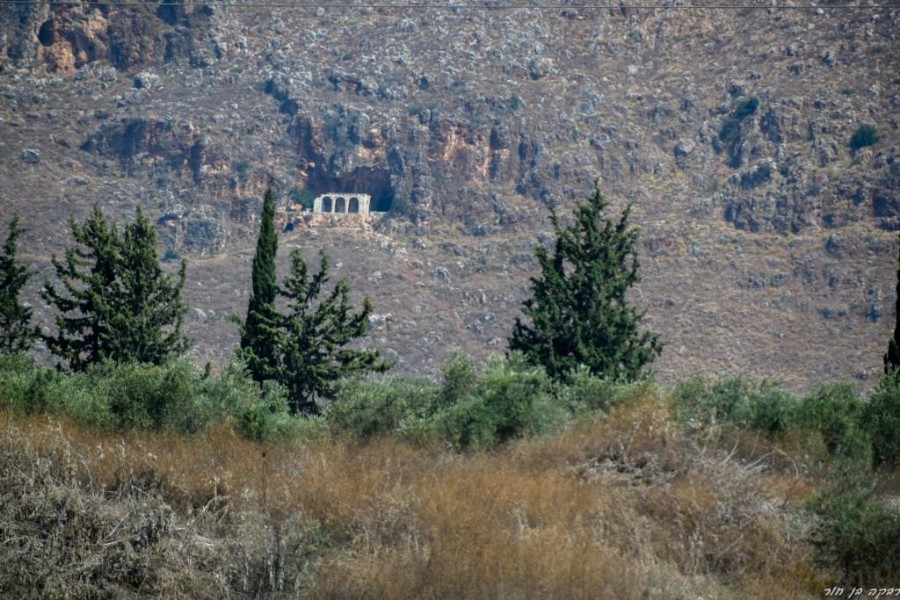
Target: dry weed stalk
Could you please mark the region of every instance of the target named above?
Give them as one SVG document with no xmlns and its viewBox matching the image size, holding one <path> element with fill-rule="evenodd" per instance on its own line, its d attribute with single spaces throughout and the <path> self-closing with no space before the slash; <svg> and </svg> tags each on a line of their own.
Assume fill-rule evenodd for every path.
<svg viewBox="0 0 900 600">
<path fill-rule="evenodd" d="M 439 446 L 416 448 L 385 439 L 364 444 L 340 439 L 258 445 L 239 438 L 226 426 L 191 437 L 165 433 L 117 435 L 85 431 L 73 425 L 0 415 L 0 593 L 19 596 L 92 597 L 141 595 L 163 597 L 451 598 L 680 598 L 814 597 L 815 578 L 804 539 L 806 523 L 799 502 L 810 485 L 802 468 L 779 454 L 772 443 L 728 437 L 720 432 L 706 439 L 695 440 L 673 424 L 668 408 L 651 393 L 601 419 L 585 419 L 552 437 L 519 441 L 491 453 L 455 454 Z"/>
</svg>

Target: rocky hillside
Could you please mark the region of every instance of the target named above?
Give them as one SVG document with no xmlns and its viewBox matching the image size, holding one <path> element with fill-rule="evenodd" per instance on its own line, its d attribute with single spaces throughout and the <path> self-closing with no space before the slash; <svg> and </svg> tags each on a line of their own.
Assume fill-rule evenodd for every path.
<svg viewBox="0 0 900 600">
<path fill-rule="evenodd" d="M 596 178 L 617 208 L 633 202 L 645 276 L 634 297 L 669 345 L 657 367 L 663 382 L 695 373 L 739 373 L 777 378 L 800 390 L 834 378 L 873 384 L 893 321 L 896 232 L 900 225 L 900 53 L 900 9 L 872 2 L 804 8 L 758 3 L 728 10 L 670 1 L 651 8 L 571 8 L 479 3 L 448 7 L 347 4 L 314 7 L 206 2 L 40 2 L 0 4 L 0 200 L 5 214 L 19 212 L 30 229 L 22 249 L 47 274 L 48 259 L 67 244 L 67 219 L 80 217 L 96 203 L 117 217 L 129 214 L 138 203 L 157 218 L 167 250 L 191 258 L 189 293 L 198 360 L 226 361 L 237 336 L 226 315 L 244 311 L 256 216 L 265 187 L 272 183 L 286 211 L 303 192 L 356 191 L 372 194 L 373 208 L 387 213 L 370 231 L 337 227 L 299 228 L 282 238 L 283 245 L 328 249 L 356 291 L 371 296 L 379 313 L 373 337 L 408 371 L 427 375 L 453 345 L 480 356 L 501 352 L 534 268 L 532 245 L 548 238 L 547 206 L 567 207 L 590 192 Z"/>
</svg>

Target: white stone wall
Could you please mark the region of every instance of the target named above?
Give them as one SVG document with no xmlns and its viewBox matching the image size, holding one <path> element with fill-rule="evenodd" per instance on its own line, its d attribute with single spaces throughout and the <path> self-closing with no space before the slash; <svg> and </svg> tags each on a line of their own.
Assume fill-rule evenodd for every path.
<svg viewBox="0 0 900 600">
<path fill-rule="evenodd" d="M 314 199 L 313 212 L 317 214 L 327 215 L 332 214 L 354 214 L 363 216 L 367 216 L 370 211 L 371 196 L 367 194 L 355 193 L 327 193 L 319 196 Z"/>
</svg>

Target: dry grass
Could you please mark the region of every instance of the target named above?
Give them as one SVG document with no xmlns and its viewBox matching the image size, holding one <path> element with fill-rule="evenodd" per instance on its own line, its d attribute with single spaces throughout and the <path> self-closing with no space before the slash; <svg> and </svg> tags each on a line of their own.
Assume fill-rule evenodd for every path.
<svg viewBox="0 0 900 600">
<path fill-rule="evenodd" d="M 53 597 L 156 596 L 164 597 L 457 598 L 817 598 L 824 586 L 812 568 L 802 501 L 815 486 L 791 458 L 774 453 L 772 444 L 685 438 L 650 389 L 640 399 L 602 420 L 584 420 L 554 437 L 518 442 L 491 453 L 458 456 L 441 447 L 415 448 L 382 439 L 365 445 L 339 439 L 263 446 L 246 441 L 225 428 L 192 437 L 167 434 L 102 435 L 57 422 L 0 415 L 0 534 L 0 593 Z"/>
</svg>

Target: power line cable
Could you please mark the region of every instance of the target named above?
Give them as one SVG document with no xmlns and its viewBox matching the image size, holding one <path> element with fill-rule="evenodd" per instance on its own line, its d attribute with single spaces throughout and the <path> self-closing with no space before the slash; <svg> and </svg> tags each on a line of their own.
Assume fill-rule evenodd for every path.
<svg viewBox="0 0 900 600">
<path fill-rule="evenodd" d="M 164 0 L 149 7 L 170 7 L 193 8 L 203 7 L 224 8 L 279 8 L 297 10 L 322 8 L 327 9 L 395 9 L 420 11 L 431 10 L 529 10 L 545 11 L 566 10 L 776 10 L 871 10 L 900 8 L 900 3 L 873 4 L 803 4 L 799 5 L 777 4 L 718 4 L 706 5 L 688 4 L 684 5 L 670 4 L 613 4 L 609 3 L 568 5 L 562 4 L 545 5 L 523 4 L 397 4 L 382 3 L 374 4 L 344 2 L 326 3 L 280 2 L 183 2 Z M 147 8 L 149 3 L 116 0 L 95 3 L 102 6 Z M 0 5 L 18 5 L 35 4 L 37 0 L 0 0 Z M 45 4 L 51 6 L 69 6 L 75 2 L 62 0 L 51 0 Z"/>
</svg>

